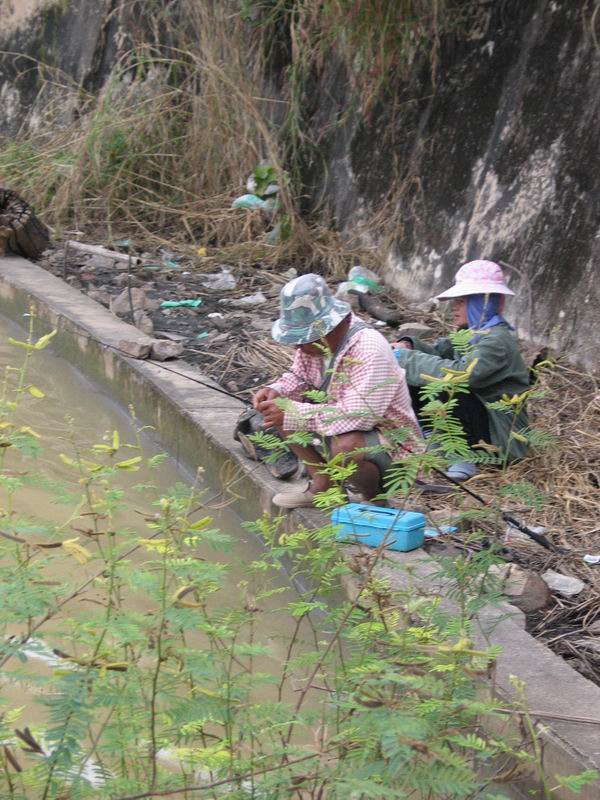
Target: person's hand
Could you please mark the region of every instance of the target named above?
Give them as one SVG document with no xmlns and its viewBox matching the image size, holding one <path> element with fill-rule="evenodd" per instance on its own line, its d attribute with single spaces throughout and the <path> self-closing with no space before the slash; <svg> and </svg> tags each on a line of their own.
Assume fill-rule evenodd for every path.
<svg viewBox="0 0 600 800">
<path fill-rule="evenodd" d="M 276 404 L 274 400 L 270 400 L 261 402 L 260 410 L 264 418 L 264 427 L 269 428 L 273 427 L 281 429 L 283 427 L 284 415 L 284 411 Z"/>
<path fill-rule="evenodd" d="M 277 391 L 269 387 L 263 387 L 256 392 L 253 396 L 252 400 L 253 406 L 257 411 L 262 411 L 261 405 L 274 399 L 279 396 Z"/>
<path fill-rule="evenodd" d="M 412 343 L 408 339 L 403 339 L 399 341 L 392 343 L 392 349 L 396 349 L 400 348 L 412 350 L 413 348 Z"/>
</svg>

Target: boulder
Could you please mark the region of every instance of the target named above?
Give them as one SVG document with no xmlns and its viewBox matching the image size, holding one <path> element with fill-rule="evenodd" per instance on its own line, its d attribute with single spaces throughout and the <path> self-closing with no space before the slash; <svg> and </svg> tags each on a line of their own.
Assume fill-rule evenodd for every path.
<svg viewBox="0 0 600 800">
<path fill-rule="evenodd" d="M 395 330 L 394 334 L 398 340 L 403 337 L 409 337 L 427 338 L 433 334 L 433 330 L 430 326 L 420 323 L 405 323 L 398 326 Z"/>
<path fill-rule="evenodd" d="M 145 311 L 158 309 L 160 305 L 160 300 L 149 297 L 144 289 L 140 288 L 131 288 L 131 301 L 134 311 L 139 309 Z M 125 314 L 130 312 L 129 292 L 127 288 L 111 300 L 110 309 L 113 314 Z"/>
<path fill-rule="evenodd" d="M 106 307 L 110 306 L 111 299 L 111 295 L 106 291 L 101 290 L 97 289 L 93 289 L 87 292 L 87 296 L 91 299 L 101 304 Z"/>
<path fill-rule="evenodd" d="M 168 340 L 160 340 L 156 339 L 152 342 L 151 353 L 151 359 L 161 361 L 179 357 L 183 353 L 184 347 L 182 343 Z"/>
<path fill-rule="evenodd" d="M 118 349 L 124 354 L 132 358 L 139 359 L 147 359 L 150 354 L 152 346 L 152 342 L 151 338 L 146 340 L 138 339 L 136 340 L 120 340 L 118 344 Z"/>
<path fill-rule="evenodd" d="M 265 332 L 270 332 L 273 325 L 273 321 L 268 318 L 253 315 L 250 322 L 251 326 L 254 330 Z"/>
<path fill-rule="evenodd" d="M 552 570 L 548 570 L 542 574 L 542 578 L 551 590 L 565 597 L 572 597 L 578 595 L 585 589 L 586 585 L 583 581 L 575 577 L 565 575 Z"/>
<path fill-rule="evenodd" d="M 534 540 L 528 535 L 509 524 L 505 529 L 505 535 L 504 540 L 507 545 L 519 543 L 521 544 L 537 546 Z M 538 534 L 543 535 L 546 533 L 546 527 L 529 525 L 529 529 Z"/>
<path fill-rule="evenodd" d="M 145 335 L 152 336 L 154 329 L 152 320 L 146 312 L 140 309 L 134 311 L 133 321 L 135 326 Z"/>
<path fill-rule="evenodd" d="M 129 280 L 132 287 L 139 287 L 143 285 L 143 282 L 140 278 L 133 274 L 129 275 L 125 272 L 121 272 L 114 276 L 113 281 L 115 285 L 121 287 L 119 288 L 127 287 Z"/>
<path fill-rule="evenodd" d="M 523 569 L 514 563 L 491 567 L 490 572 L 497 575 L 501 582 L 501 589 L 508 602 L 515 606 L 525 613 L 537 612 L 547 606 L 551 599 L 550 589 L 539 574 Z"/>
</svg>

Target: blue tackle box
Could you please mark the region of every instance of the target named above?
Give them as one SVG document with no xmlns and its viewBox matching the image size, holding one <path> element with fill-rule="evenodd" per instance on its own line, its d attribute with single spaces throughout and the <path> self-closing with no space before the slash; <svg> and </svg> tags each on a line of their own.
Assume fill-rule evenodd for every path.
<svg viewBox="0 0 600 800">
<path fill-rule="evenodd" d="M 335 537 L 341 541 L 360 543 L 372 547 L 379 547 L 385 537 L 387 549 L 406 552 L 423 546 L 426 519 L 422 513 L 410 512 L 364 504 L 350 503 L 333 511 L 331 515 L 332 523 L 341 527 Z"/>
</svg>

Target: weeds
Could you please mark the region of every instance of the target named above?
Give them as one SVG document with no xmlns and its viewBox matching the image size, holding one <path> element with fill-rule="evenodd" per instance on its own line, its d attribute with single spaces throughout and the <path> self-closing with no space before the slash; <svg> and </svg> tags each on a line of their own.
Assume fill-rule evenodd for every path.
<svg viewBox="0 0 600 800">
<path fill-rule="evenodd" d="M 349 0 L 267 0 L 215 3 L 186 0 L 177 6 L 143 8 L 147 25 L 136 22 L 136 3 L 128 10 L 130 36 L 100 94 L 95 98 L 65 76 L 40 65 L 26 65 L 38 69 L 40 85 L 37 123 L 0 147 L 0 175 L 31 202 L 58 235 L 65 228 L 106 233 L 109 240 L 129 232 L 141 241 L 168 241 L 192 248 L 208 247 L 233 260 L 287 263 L 294 261 L 340 274 L 358 258 L 369 265 L 376 257 L 372 249 L 358 244 L 358 237 L 345 243 L 334 233 L 304 221 L 299 210 L 304 203 L 303 173 L 307 158 L 319 158 L 316 134 L 311 129 L 309 91 L 334 58 L 342 61 L 353 86 L 349 108 L 366 114 L 421 52 L 427 53 L 434 73 L 442 36 L 464 29 L 472 3 L 451 7 L 445 3 L 414 0 L 356 3 Z M 266 244 L 262 217 L 229 207 L 250 173 L 261 163 L 269 163 L 280 177 L 289 172 L 292 181 L 280 181 L 282 213 L 289 221 L 290 237 L 278 245 Z"/>
<path fill-rule="evenodd" d="M 72 478 L 60 493 L 36 466 L 40 435 L 17 420 L 29 403 L 44 403 L 43 392 L 27 377 L 31 359 L 51 341 L 51 334 L 36 340 L 33 317 L 28 338 L 12 345 L 25 356 L 21 367 L 7 369 L 0 405 L 3 442 L 0 475 L 3 517 L 0 541 L 0 606 L 2 610 L 0 676 L 4 688 L 16 684 L 36 687 L 24 706 L 5 699 L 1 721 L 0 785 L 5 798 L 133 800 L 167 792 L 217 798 L 223 790 L 232 798 L 346 798 L 354 794 L 374 799 L 412 792 L 439 800 L 480 798 L 488 785 L 512 764 L 527 766 L 535 757 L 525 742 L 487 733 L 480 719 L 504 710 L 478 696 L 477 681 L 493 668 L 494 652 L 477 648 L 472 635 L 474 614 L 497 595 L 488 571 L 498 558 L 489 550 L 440 564 L 440 576 L 452 587 L 453 609 L 443 606 L 442 593 L 431 584 L 425 594 L 409 576 L 399 589 L 379 572 L 385 550 L 357 551 L 349 558 L 330 525 L 284 532 L 281 519 L 262 518 L 250 526 L 268 546 L 264 554 L 245 566 L 245 579 L 231 587 L 227 536 L 216 528 L 201 487 L 181 485 L 161 496 L 147 483 L 126 491 L 120 477 L 155 467 L 161 457 L 146 458 L 136 433 L 130 441 L 118 432 L 86 449 L 71 439 L 60 460 Z M 28 482 L 66 498 L 64 520 L 52 524 L 23 513 L 18 495 Z M 132 503 L 145 506 L 134 531 L 120 525 L 120 510 Z M 292 602 L 282 601 L 285 562 L 301 591 Z M 288 634 L 274 638 L 272 620 L 283 613 L 289 617 Z M 564 785 L 581 785 L 595 778 L 590 774 L 560 778 Z M 339 581 L 352 583 L 351 600 L 339 601 Z M 558 779 L 546 779 L 544 797 L 551 798 Z M 336 477 L 344 477 L 339 465 L 331 465 Z M 395 563 L 385 558 L 388 576 Z"/>
</svg>

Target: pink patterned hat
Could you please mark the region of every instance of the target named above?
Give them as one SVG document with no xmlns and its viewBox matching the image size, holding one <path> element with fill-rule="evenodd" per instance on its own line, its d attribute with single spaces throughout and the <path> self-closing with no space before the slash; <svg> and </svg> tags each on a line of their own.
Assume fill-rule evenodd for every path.
<svg viewBox="0 0 600 800">
<path fill-rule="evenodd" d="M 461 267 L 456 274 L 454 286 L 438 295 L 436 299 L 443 300 L 477 294 L 491 294 L 514 295 L 513 291 L 506 285 L 502 269 L 498 264 L 485 260 L 477 260 L 469 262 Z"/>
</svg>

